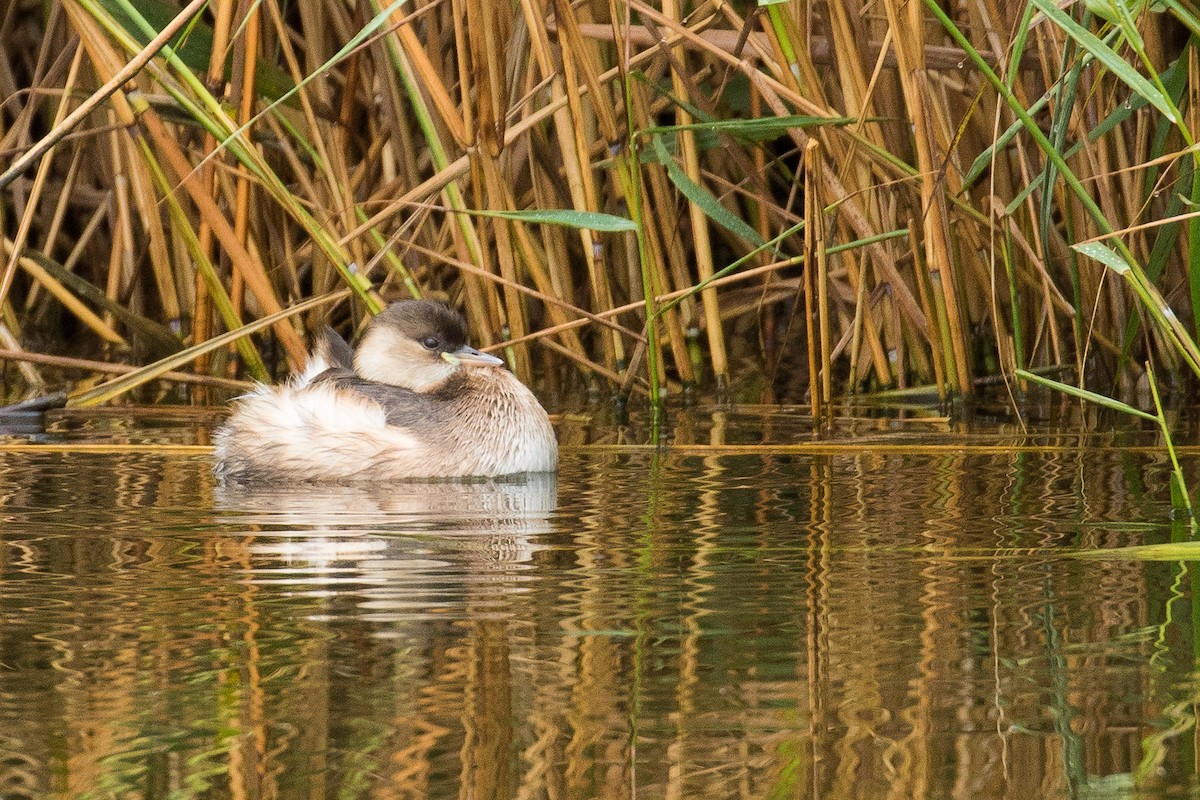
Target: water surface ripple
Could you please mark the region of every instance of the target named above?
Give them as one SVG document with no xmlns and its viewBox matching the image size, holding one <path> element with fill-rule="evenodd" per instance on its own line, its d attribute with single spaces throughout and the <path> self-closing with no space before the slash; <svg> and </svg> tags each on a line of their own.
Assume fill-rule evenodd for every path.
<svg viewBox="0 0 1200 800">
<path fill-rule="evenodd" d="M 679 798 L 1001 798 L 1195 795 L 1198 744 L 1193 707 L 1199 696 L 1190 571 L 1186 565 L 1077 557 L 1078 550 L 1168 541 L 1172 535 L 1166 464 L 1153 452 L 1075 447 L 1056 451 L 863 450 L 829 453 L 565 448 L 558 479 L 264 489 L 215 484 L 205 455 L 167 452 L 0 452 L 0 797 Z"/>
</svg>

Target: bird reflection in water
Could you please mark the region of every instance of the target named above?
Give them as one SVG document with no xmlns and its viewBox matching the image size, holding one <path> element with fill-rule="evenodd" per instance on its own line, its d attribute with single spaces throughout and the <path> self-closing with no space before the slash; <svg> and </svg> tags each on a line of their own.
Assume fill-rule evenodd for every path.
<svg viewBox="0 0 1200 800">
<path fill-rule="evenodd" d="M 444 482 L 391 482 L 386 485 L 313 484 L 274 486 L 226 484 L 214 487 L 214 500 L 224 523 L 243 526 L 255 537 L 249 548 L 252 583 L 312 597 L 352 598 L 356 617 L 385 621 L 452 614 L 470 599 L 473 615 L 480 613 L 479 600 L 502 602 L 504 597 L 522 589 L 530 563 L 542 546 L 537 537 L 552 530 L 558 489 L 554 474 L 535 474 L 503 479 Z M 337 615 L 344 612 L 329 607 L 319 613 Z"/>
</svg>

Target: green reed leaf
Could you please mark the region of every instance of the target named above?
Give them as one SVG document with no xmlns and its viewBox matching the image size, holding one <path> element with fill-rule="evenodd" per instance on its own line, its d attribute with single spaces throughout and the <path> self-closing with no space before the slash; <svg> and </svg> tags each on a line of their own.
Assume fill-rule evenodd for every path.
<svg viewBox="0 0 1200 800">
<path fill-rule="evenodd" d="M 1092 559 L 1114 560 L 1118 559 L 1125 560 L 1158 561 L 1170 562 L 1179 561 L 1191 561 L 1200 559 L 1200 541 L 1175 542 L 1086 551 L 1075 553 L 1077 557 Z"/>
<path fill-rule="evenodd" d="M 1063 393 L 1110 409 L 1155 422 L 1159 421 L 1156 416 L 1114 399 L 1067 384 L 1041 376 L 1023 369 L 1018 369 L 1014 372 L 1018 377 L 1037 383 Z"/>
<path fill-rule="evenodd" d="M 723 206 L 713 194 L 692 180 L 675 161 L 667 150 L 660 136 L 653 136 L 651 140 L 656 157 L 666 168 L 670 179 L 685 197 L 700 207 L 704 214 L 715 222 L 746 241 L 758 247 L 764 246 L 765 242 L 758 232 Z"/>
<path fill-rule="evenodd" d="M 1084 243 L 1071 245 L 1072 248 L 1081 254 L 1098 261 L 1121 275 L 1125 275 L 1131 271 L 1132 267 L 1122 256 L 1100 242 L 1088 242 Z"/>
<path fill-rule="evenodd" d="M 640 133 L 650 135 L 683 131 L 708 132 L 722 132 L 744 140 L 755 141 L 767 141 L 787 134 L 789 130 L 796 128 L 804 129 L 825 126 L 840 127 L 855 123 L 858 119 L 850 117 L 827 117 L 807 115 L 791 115 L 748 119 L 733 119 L 697 122 L 688 124 L 656 127 L 644 129 Z"/>
<path fill-rule="evenodd" d="M 530 223 L 550 224 L 579 229 L 586 229 L 603 232 L 630 232 L 638 230 L 636 223 L 626 218 L 599 212 L 581 211 L 566 209 L 545 209 L 543 210 L 465 210 L 464 213 L 477 216 L 506 219 Z"/>
<path fill-rule="evenodd" d="M 188 29 L 175 38 L 170 45 L 183 62 L 198 73 L 207 73 L 212 55 L 213 27 L 198 18 L 189 23 Z M 295 87 L 289 75 L 277 65 L 266 59 L 260 59 L 255 64 L 255 87 L 260 94 L 271 99 L 277 99 Z M 155 32 L 161 31 L 175 16 L 179 10 L 175 5 L 164 0 L 138 0 L 137 7 L 139 13 Z M 153 36 L 134 20 L 120 3 L 115 0 L 98 0 L 99 3 L 126 32 L 144 46 L 149 42 Z M 225 71 L 227 76 L 231 74 L 232 53 L 226 58 Z"/>
</svg>

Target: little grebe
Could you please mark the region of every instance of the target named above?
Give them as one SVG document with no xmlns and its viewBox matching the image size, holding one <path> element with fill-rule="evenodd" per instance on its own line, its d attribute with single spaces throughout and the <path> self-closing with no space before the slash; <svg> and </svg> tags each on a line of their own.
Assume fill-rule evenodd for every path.
<svg viewBox="0 0 1200 800">
<path fill-rule="evenodd" d="M 218 475 L 240 481 L 381 480 L 409 478 L 482 477 L 556 470 L 558 446 L 546 413 L 533 394 L 498 359 L 467 346 L 466 326 L 461 316 L 444 305 L 428 301 L 402 301 L 389 306 L 369 323 L 356 351 L 329 328 L 318 342 L 305 370 L 280 387 L 263 386 L 238 400 L 234 413 L 214 434 Z"/>
</svg>

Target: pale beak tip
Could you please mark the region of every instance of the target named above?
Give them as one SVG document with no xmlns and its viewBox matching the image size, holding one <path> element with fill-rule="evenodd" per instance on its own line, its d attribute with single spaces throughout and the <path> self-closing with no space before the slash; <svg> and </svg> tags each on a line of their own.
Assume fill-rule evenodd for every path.
<svg viewBox="0 0 1200 800">
<path fill-rule="evenodd" d="M 443 359 L 456 366 L 463 364 L 475 366 L 499 366 L 504 364 L 503 360 L 495 356 L 481 352 L 469 347 L 464 347 L 454 352 L 445 352 L 441 354 Z"/>
</svg>

